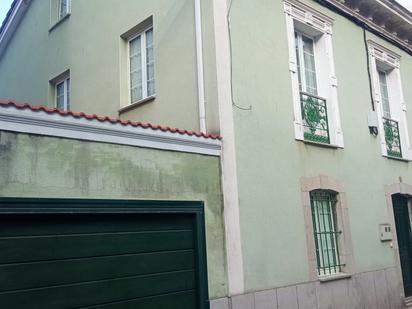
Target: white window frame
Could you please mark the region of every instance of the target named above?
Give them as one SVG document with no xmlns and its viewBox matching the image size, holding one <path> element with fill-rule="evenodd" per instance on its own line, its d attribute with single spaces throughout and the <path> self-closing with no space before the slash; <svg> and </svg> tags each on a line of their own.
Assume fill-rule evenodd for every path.
<svg viewBox="0 0 412 309">
<path fill-rule="evenodd" d="M 64 93 L 63 100 L 63 109 L 64 111 L 68 111 L 70 108 L 70 102 L 69 101 L 68 94 L 69 92 L 71 98 L 71 81 L 70 76 L 67 76 L 63 78 L 56 81 L 54 87 L 54 91 L 55 95 L 54 96 L 54 100 L 56 108 L 58 108 L 57 101 L 57 88 L 58 86 L 63 84 L 63 89 Z"/>
<path fill-rule="evenodd" d="M 394 120 L 398 122 L 401 145 L 402 153 L 402 159 L 412 161 L 412 152 L 409 135 L 407 120 L 407 109 L 403 93 L 400 69 L 401 57 L 397 54 L 373 41 L 369 40 L 368 43 L 368 49 L 370 62 L 373 93 L 375 108 L 378 119 L 378 127 L 380 134 L 381 151 L 383 156 L 396 159 L 388 155 L 383 122 L 384 115 L 381 95 L 381 91 L 378 71 L 385 71 L 387 79 L 391 117 Z"/>
<path fill-rule="evenodd" d="M 156 90 L 152 95 L 148 95 L 147 83 L 148 85 L 147 74 L 147 46 L 146 33 L 151 30 L 153 34 L 153 45 L 154 43 L 154 32 L 153 27 L 154 26 L 150 25 L 135 35 L 131 36 L 128 40 L 127 45 L 128 43 L 127 50 L 127 65 L 128 87 L 128 99 L 129 105 L 136 104 L 140 103 L 156 96 Z M 141 65 L 142 73 L 142 98 L 136 101 L 132 101 L 131 90 L 131 73 L 130 50 L 130 45 L 132 41 L 139 37 L 141 38 L 141 55 L 142 61 Z M 155 77 L 153 81 L 156 81 Z"/>
<path fill-rule="evenodd" d="M 60 20 L 62 19 L 69 14 L 70 14 L 71 10 L 71 0 L 58 0 L 58 8 L 57 6 L 58 13 L 57 11 L 58 20 Z M 66 1 L 66 12 L 62 12 L 62 9 L 61 11 L 63 1 Z"/>
<path fill-rule="evenodd" d="M 333 55 L 332 34 L 333 19 L 296 0 L 284 0 L 284 10 L 286 17 L 286 24 L 289 54 L 289 68 L 292 84 L 292 90 L 294 113 L 294 119 L 295 139 L 307 142 L 304 138 L 304 129 L 301 108 L 301 103 L 295 46 L 295 31 L 304 33 L 306 36 L 314 38 L 309 32 L 316 34 L 314 51 L 318 56 L 315 60 L 316 64 L 318 89 L 318 96 L 326 100 L 328 115 L 328 123 L 330 139 L 330 146 L 340 148 L 344 148 L 344 141 L 340 118 L 337 89 L 338 84 L 335 72 L 335 68 Z M 320 61 L 321 53 L 326 57 Z"/>
</svg>

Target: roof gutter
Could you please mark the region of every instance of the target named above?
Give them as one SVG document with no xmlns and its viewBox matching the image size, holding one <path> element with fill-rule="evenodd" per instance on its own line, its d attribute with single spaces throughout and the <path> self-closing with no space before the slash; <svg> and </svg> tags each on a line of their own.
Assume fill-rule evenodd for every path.
<svg viewBox="0 0 412 309">
<path fill-rule="evenodd" d="M 5 21 L 0 30 L 0 58 L 4 53 L 10 40 L 27 10 L 27 9 L 31 3 L 31 0 L 15 0 L 12 5 L 8 13 Z"/>
</svg>

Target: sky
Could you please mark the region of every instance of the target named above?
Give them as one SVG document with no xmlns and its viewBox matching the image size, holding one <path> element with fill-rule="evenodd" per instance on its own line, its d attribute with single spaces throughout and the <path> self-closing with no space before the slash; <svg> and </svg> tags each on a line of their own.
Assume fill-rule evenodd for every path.
<svg viewBox="0 0 412 309">
<path fill-rule="evenodd" d="M 0 24 L 2 23 L 4 18 L 5 18 L 7 13 L 10 8 L 11 2 L 12 4 L 13 0 L 0 0 Z"/>
<path fill-rule="evenodd" d="M 10 7 L 13 0 L 0 0 L 0 24 L 1 24 L 5 17 Z"/>
<path fill-rule="evenodd" d="M 408 9 L 412 12 L 412 0 L 397 0 L 398 4 L 399 3 Z"/>
<path fill-rule="evenodd" d="M 13 0 L 0 0 L 0 24 L 4 19 L 8 11 Z M 412 0 L 397 0 L 397 1 L 412 12 Z"/>
</svg>

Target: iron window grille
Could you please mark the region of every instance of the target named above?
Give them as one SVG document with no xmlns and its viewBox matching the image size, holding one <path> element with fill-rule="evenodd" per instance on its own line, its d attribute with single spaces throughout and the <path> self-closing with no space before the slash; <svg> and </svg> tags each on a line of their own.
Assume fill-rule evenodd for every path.
<svg viewBox="0 0 412 309">
<path fill-rule="evenodd" d="M 339 250 L 339 246 L 338 244 L 341 233 L 338 229 L 337 223 L 336 202 L 337 204 L 336 194 L 328 191 L 312 191 L 310 195 L 311 199 L 311 206 L 313 225 L 315 244 L 316 249 L 317 269 L 319 276 L 330 275 L 342 272 L 343 265 L 340 260 Z"/>
<path fill-rule="evenodd" d="M 328 119 L 328 115 L 327 108 L 326 99 L 320 97 L 315 95 L 304 92 L 300 92 L 302 117 L 303 122 L 304 138 L 305 140 L 319 143 L 330 144 L 330 137 Z"/>
<path fill-rule="evenodd" d="M 398 122 L 392 119 L 385 117 L 383 117 L 383 123 L 387 152 L 388 156 L 400 158 L 402 158 L 401 139 L 400 140 L 399 126 Z"/>
</svg>

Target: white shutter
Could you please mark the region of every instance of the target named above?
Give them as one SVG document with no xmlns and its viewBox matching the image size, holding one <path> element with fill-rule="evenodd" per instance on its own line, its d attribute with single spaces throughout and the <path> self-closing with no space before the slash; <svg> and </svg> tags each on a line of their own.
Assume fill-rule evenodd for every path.
<svg viewBox="0 0 412 309">
<path fill-rule="evenodd" d="M 297 62 L 295 48 L 294 25 L 293 18 L 287 14 L 286 17 L 286 23 L 287 35 L 289 54 L 289 68 L 291 76 L 292 86 L 293 107 L 294 113 L 294 124 L 295 138 L 300 140 L 304 139 L 301 113 L 300 102 L 300 97 L 299 82 L 297 68 Z"/>
<path fill-rule="evenodd" d="M 331 128 L 330 134 L 331 136 L 331 141 L 336 145 L 343 148 L 344 146 L 344 139 L 342 127 L 341 128 L 340 112 L 338 100 L 338 93 L 337 89 L 338 85 L 338 81 L 336 76 L 334 60 L 333 49 L 332 35 L 328 33 L 329 34 L 324 34 L 324 38 L 325 42 L 324 46 L 327 58 L 328 66 L 327 70 L 328 70 L 330 81 L 329 89 L 330 112 L 330 116 Z"/>
<path fill-rule="evenodd" d="M 393 97 L 393 103 L 391 107 L 395 114 L 399 123 L 399 129 L 400 133 L 402 150 L 403 158 L 410 160 L 412 160 L 412 151 L 409 137 L 409 133 L 407 119 L 407 108 L 404 99 L 400 70 L 398 67 L 389 74 L 390 86 L 391 93 Z"/>
</svg>

